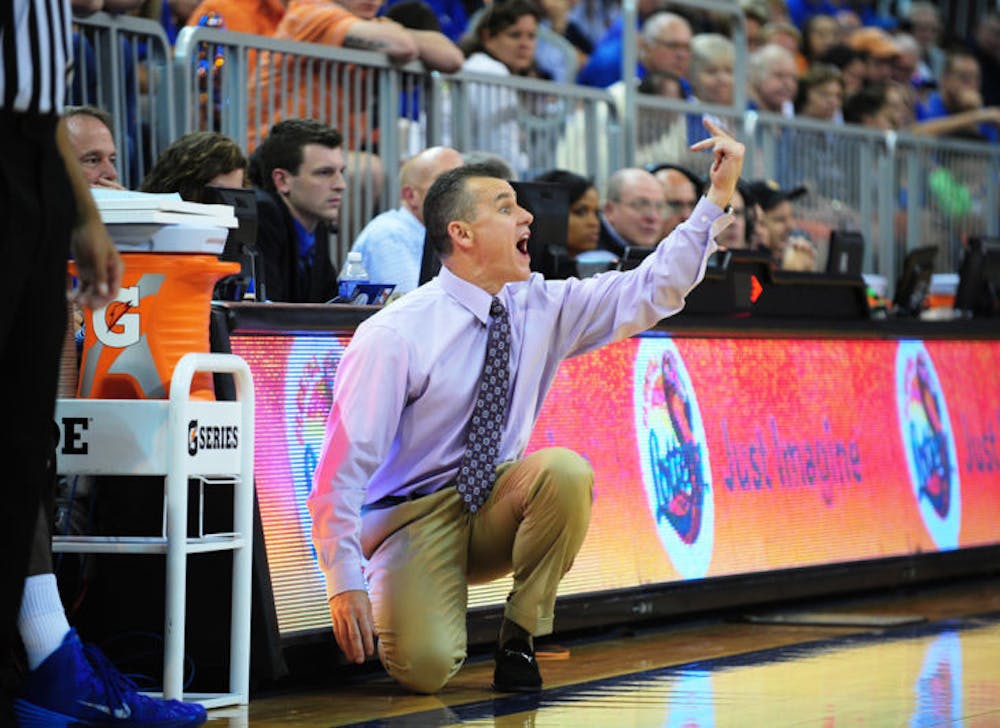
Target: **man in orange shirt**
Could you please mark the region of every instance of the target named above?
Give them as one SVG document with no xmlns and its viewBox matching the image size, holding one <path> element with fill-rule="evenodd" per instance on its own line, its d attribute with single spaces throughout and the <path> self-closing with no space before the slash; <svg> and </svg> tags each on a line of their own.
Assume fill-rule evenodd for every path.
<svg viewBox="0 0 1000 728">
<path fill-rule="evenodd" d="M 245 0 L 202 0 L 187 19 L 187 26 L 197 26 L 205 16 L 214 13 L 219 17 L 225 29 L 236 32 L 270 36 L 274 34 L 285 12 L 286 6 L 285 0 L 256 0 L 252 3 Z"/>
<path fill-rule="evenodd" d="M 459 70 L 464 60 L 462 52 L 445 36 L 438 31 L 409 29 L 386 17 L 375 17 L 383 0 L 291 0 L 272 37 L 279 39 L 382 52 L 394 63 L 404 63 L 414 60 L 421 60 L 427 69 L 449 73 Z M 362 81 L 359 74 L 348 71 L 342 79 L 340 64 L 304 61 L 297 68 L 288 66 L 286 62 L 272 64 L 268 58 L 260 67 L 260 84 L 265 90 L 266 108 L 259 109 L 259 116 L 250 109 L 251 132 L 278 121 L 278 106 L 285 106 L 287 97 L 298 98 L 298 105 L 290 115 L 321 120 L 343 131 L 349 149 L 375 144 L 378 136 L 368 126 L 367 109 L 369 101 L 352 92 L 351 86 Z M 338 86 L 335 100 L 329 92 L 332 80 Z"/>
</svg>

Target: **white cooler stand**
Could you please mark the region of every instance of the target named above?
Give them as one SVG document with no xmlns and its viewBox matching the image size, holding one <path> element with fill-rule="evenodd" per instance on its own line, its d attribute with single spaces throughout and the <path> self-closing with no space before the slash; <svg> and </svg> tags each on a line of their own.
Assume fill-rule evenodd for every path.
<svg viewBox="0 0 1000 728">
<path fill-rule="evenodd" d="M 180 358 L 172 374 L 169 400 L 58 399 L 55 415 L 61 432 L 56 464 L 60 474 L 164 476 L 163 530 L 160 536 L 138 537 L 92 536 L 54 536 L 53 552 L 135 554 L 166 554 L 166 587 L 163 697 L 198 702 L 208 708 L 249 703 L 251 591 L 253 520 L 254 393 L 250 369 L 241 357 L 227 354 L 189 353 Z M 233 552 L 229 693 L 182 693 L 185 642 L 186 561 L 189 554 L 229 550 Z M 205 533 L 201 516 L 195 536 L 188 537 L 188 479 L 199 480 L 200 515 L 204 514 L 204 488 L 230 484 L 233 489 L 233 533 Z M 237 394 L 236 402 L 201 401 L 189 399 L 192 376 L 202 371 L 234 374 Z"/>
</svg>

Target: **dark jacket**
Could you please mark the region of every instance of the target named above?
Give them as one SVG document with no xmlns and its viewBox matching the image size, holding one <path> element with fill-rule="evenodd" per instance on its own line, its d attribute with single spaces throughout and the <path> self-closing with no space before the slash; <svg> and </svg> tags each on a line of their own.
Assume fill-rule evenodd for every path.
<svg viewBox="0 0 1000 728">
<path fill-rule="evenodd" d="M 609 251 L 620 258 L 624 255 L 626 248 L 630 246 L 627 241 L 618 234 L 601 214 L 599 217 L 600 221 L 600 228 L 597 248 Z"/>
<path fill-rule="evenodd" d="M 316 257 L 312 267 L 300 272 L 298 264 L 298 244 L 293 219 L 285 204 L 277 194 L 257 189 L 255 193 L 258 210 L 258 248 L 261 257 L 268 300 L 276 302 L 307 303 L 325 303 L 337 295 L 336 270 L 330 261 L 328 244 L 329 228 L 322 223 L 316 227 Z"/>
</svg>

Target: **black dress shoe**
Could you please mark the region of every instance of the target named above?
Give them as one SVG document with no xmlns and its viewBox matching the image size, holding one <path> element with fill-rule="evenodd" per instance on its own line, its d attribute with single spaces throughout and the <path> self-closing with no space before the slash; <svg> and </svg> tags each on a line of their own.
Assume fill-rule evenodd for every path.
<svg viewBox="0 0 1000 728">
<path fill-rule="evenodd" d="M 517 638 L 510 640 L 497 650 L 495 657 L 495 667 L 493 683 L 493 689 L 499 692 L 536 692 L 542 689 L 542 681 L 534 651 L 525 640 Z"/>
</svg>

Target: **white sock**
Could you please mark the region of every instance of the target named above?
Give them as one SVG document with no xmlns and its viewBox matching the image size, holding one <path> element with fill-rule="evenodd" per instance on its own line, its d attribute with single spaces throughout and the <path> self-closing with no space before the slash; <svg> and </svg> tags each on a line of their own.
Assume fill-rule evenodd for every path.
<svg viewBox="0 0 1000 728">
<path fill-rule="evenodd" d="M 34 670 L 62 644 L 63 640 L 70 628 L 65 613 L 54 574 L 48 573 L 28 577 L 25 582 L 17 625 L 26 650 L 29 669 Z"/>
</svg>

